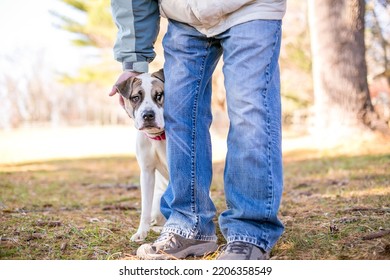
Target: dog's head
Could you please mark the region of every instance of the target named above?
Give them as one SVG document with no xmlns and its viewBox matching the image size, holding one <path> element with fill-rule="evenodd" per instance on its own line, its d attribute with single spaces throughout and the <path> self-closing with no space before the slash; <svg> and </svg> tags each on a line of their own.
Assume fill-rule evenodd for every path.
<svg viewBox="0 0 390 280">
<path fill-rule="evenodd" d="M 130 78 L 118 84 L 117 85 L 117 89 L 124 99 L 125 109 L 128 115 L 134 120 L 135 126 L 137 129 L 143 131 L 150 136 L 157 135 L 164 131 L 163 105 L 164 99 L 164 74 L 162 69 L 152 74 L 145 73 Z"/>
</svg>

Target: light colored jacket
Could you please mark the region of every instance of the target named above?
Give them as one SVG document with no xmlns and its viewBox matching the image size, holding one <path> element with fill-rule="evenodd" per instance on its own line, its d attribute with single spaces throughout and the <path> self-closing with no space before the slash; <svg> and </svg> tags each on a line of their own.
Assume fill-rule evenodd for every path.
<svg viewBox="0 0 390 280">
<path fill-rule="evenodd" d="M 191 25 L 199 31 L 209 37 L 217 35 L 238 24 L 257 19 L 274 20 L 281 20 L 285 14 L 286 6 L 286 0 L 157 0 L 111 0 L 112 11 L 114 20 L 118 28 L 118 33 L 117 40 L 114 47 L 114 53 L 115 59 L 121 62 L 124 70 L 132 70 L 140 72 L 148 72 L 148 64 L 154 59 L 155 55 L 153 45 L 156 39 L 159 29 L 159 22 L 160 14 L 164 17 Z"/>
<path fill-rule="evenodd" d="M 189 0 L 185 1 L 181 0 L 160 0 L 160 11 L 162 16 L 181 22 L 186 23 L 194 27 L 199 31 L 209 37 L 217 35 L 238 24 L 257 19 L 275 20 L 279 20 L 283 18 L 286 8 L 286 0 Z"/>
</svg>

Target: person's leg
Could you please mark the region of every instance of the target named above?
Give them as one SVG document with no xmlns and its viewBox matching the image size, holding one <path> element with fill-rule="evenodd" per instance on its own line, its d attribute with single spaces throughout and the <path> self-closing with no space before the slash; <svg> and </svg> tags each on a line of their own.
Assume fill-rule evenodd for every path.
<svg viewBox="0 0 390 280">
<path fill-rule="evenodd" d="M 221 44 L 224 51 L 224 74 L 230 127 L 228 137 L 228 149 L 226 161 L 224 179 L 226 200 L 228 209 L 222 213 L 219 219 L 221 230 L 229 244 L 238 241 L 254 245 L 266 252 L 270 251 L 283 232 L 283 226 L 277 217 L 282 194 L 283 182 L 281 150 L 281 119 L 280 84 L 278 61 L 281 36 L 281 21 L 256 20 L 235 26 L 217 37 L 221 39 Z"/>
<path fill-rule="evenodd" d="M 167 221 L 163 229 L 161 237 L 157 242 L 163 248 L 171 233 L 175 235 L 175 243 L 181 243 L 181 246 L 188 246 L 185 239 L 212 243 L 214 251 L 216 247 L 216 241 L 215 226 L 213 222 L 215 215 L 215 207 L 209 195 L 210 186 L 212 177 L 212 163 L 211 140 L 209 130 L 212 121 L 211 106 L 211 94 L 212 74 L 221 55 L 221 47 L 215 39 L 208 38 L 190 26 L 170 20 L 163 42 L 165 59 L 164 69 L 165 79 L 164 93 L 165 91 L 164 110 L 165 126 L 167 138 L 167 157 L 169 173 L 169 182 L 168 187 L 161 200 L 161 210 Z"/>
</svg>

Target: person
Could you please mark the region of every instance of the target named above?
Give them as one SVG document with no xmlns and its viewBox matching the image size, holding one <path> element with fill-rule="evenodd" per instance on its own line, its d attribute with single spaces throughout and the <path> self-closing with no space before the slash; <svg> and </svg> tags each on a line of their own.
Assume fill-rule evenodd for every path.
<svg viewBox="0 0 390 280">
<path fill-rule="evenodd" d="M 166 124 L 168 169 L 170 174 L 168 187 L 161 200 L 161 210 L 167 221 L 158 239 L 151 244 L 142 244 L 137 251 L 137 256 L 143 259 L 185 258 L 191 255 L 199 256 L 217 250 L 216 228 L 213 219 L 217 212 L 209 193 L 212 177 L 212 149 L 209 129 L 212 121 L 211 105 L 212 75 L 219 59 L 223 56 L 223 71 L 228 115 L 230 123 L 227 139 L 227 150 L 224 173 L 224 186 L 227 209 L 219 215 L 220 229 L 227 243 L 216 259 L 226 260 L 267 259 L 271 250 L 284 231 L 284 226 L 278 218 L 283 186 L 283 175 L 281 145 L 281 110 L 279 60 L 282 21 L 286 8 L 286 0 L 187 0 L 112 0 L 111 5 L 114 19 L 119 31 L 114 49 L 115 59 L 122 63 L 124 72 L 119 77 L 117 83 L 131 76 L 148 71 L 148 64 L 155 58 L 154 45 L 159 29 L 160 15 L 168 19 L 168 29 L 163 39 L 165 84 L 164 101 L 164 116 Z M 109 95 L 116 95 L 115 85 Z"/>
</svg>

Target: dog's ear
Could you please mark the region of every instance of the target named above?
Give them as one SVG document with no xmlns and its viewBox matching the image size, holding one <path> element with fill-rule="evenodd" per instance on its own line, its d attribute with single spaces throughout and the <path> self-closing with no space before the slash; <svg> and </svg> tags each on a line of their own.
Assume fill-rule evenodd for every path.
<svg viewBox="0 0 390 280">
<path fill-rule="evenodd" d="M 160 69 L 160 70 L 151 74 L 151 76 L 156 78 L 162 81 L 163 82 L 165 81 L 164 77 L 164 73 L 163 69 Z"/>
<path fill-rule="evenodd" d="M 129 99 L 130 96 L 133 89 L 134 84 L 138 81 L 140 81 L 139 79 L 133 76 L 134 77 L 129 77 L 129 78 L 117 84 L 116 85 L 117 91 L 121 94 L 123 98 L 128 99 Z"/>
</svg>

